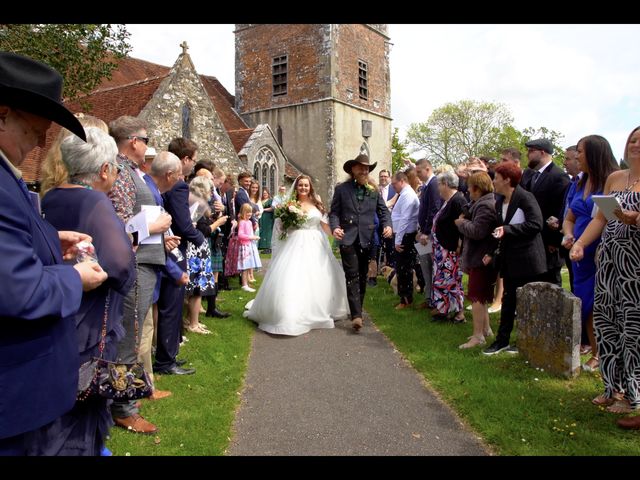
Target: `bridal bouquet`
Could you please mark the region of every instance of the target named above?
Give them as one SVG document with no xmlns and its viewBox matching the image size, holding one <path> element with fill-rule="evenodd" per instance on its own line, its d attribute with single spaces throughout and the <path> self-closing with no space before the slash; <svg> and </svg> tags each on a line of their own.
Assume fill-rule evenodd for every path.
<svg viewBox="0 0 640 480">
<path fill-rule="evenodd" d="M 303 211 L 299 202 L 290 198 L 289 200 L 278 206 L 274 212 L 274 217 L 280 219 L 282 223 L 282 231 L 280 234 L 280 240 L 284 240 L 286 238 L 288 229 L 299 229 L 305 222 L 308 216 Z"/>
</svg>

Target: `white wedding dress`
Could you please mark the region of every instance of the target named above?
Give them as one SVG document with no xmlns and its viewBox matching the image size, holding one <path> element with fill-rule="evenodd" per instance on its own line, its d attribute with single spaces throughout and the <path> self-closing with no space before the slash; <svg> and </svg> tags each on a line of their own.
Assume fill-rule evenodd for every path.
<svg viewBox="0 0 640 480">
<path fill-rule="evenodd" d="M 334 320 L 347 318 L 349 313 L 344 273 L 341 265 L 332 253 L 327 235 L 322 231 L 320 223 L 324 220 L 319 210 L 312 208 L 307 215 L 307 220 L 301 228 L 290 232 L 284 241 L 278 242 L 277 254 L 273 256 L 262 284 L 255 299 L 246 304 L 244 316 L 258 323 L 259 328 L 269 333 L 295 336 L 303 334 L 313 329 L 334 328 Z M 274 228 L 274 237 L 279 234 Z"/>
</svg>

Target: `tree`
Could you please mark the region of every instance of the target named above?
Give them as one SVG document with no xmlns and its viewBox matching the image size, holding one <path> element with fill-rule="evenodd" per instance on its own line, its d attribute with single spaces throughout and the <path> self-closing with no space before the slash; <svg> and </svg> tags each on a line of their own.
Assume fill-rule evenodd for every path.
<svg viewBox="0 0 640 480">
<path fill-rule="evenodd" d="M 513 119 L 510 112 L 504 105 L 487 102 L 478 102 L 470 100 L 463 100 L 456 103 L 448 103 L 432 112 L 427 122 L 410 124 L 407 134 L 408 143 L 414 146 L 414 151 L 423 150 L 427 152 L 432 162 L 436 164 L 444 163 L 452 165 L 457 165 L 467 160 L 469 156 L 495 155 L 495 148 L 506 128 L 511 126 Z"/>
<path fill-rule="evenodd" d="M 394 128 L 392 139 L 392 144 L 391 148 L 392 152 L 392 164 L 391 168 L 393 173 L 397 172 L 399 170 L 405 166 L 407 160 L 409 160 L 409 155 L 407 151 L 407 141 L 404 142 L 399 139 L 398 128 Z"/>
<path fill-rule="evenodd" d="M 127 41 L 129 35 L 124 25 L 98 24 L 0 24 L 0 50 L 9 51 L 30 57 L 43 62 L 60 72 L 64 79 L 64 96 L 66 100 L 73 100 L 94 90 L 104 78 L 111 78 L 111 73 L 117 66 L 116 60 L 125 56 L 132 49 Z"/>
</svg>

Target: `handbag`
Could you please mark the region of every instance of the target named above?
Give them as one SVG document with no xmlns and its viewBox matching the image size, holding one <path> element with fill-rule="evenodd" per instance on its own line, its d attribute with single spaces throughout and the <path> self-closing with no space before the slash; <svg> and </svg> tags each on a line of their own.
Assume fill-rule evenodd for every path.
<svg viewBox="0 0 640 480">
<path fill-rule="evenodd" d="M 228 245 L 225 257 L 224 272 L 225 276 L 230 277 L 237 275 L 239 273 L 238 266 L 238 258 L 240 246 L 238 237 L 237 236 L 237 232 L 234 228 L 229 238 Z"/>
<path fill-rule="evenodd" d="M 103 358 L 106 336 L 106 332 L 111 291 L 109 291 L 106 298 L 99 348 L 100 357 L 94 357 L 80 366 L 77 395 L 77 400 L 83 401 L 92 396 L 99 396 L 105 398 L 123 401 L 132 400 L 148 397 L 152 394 L 152 384 L 147 373 L 139 362 L 129 364 L 108 361 Z M 138 355 L 138 312 L 137 308 L 138 302 L 138 281 L 136 276 L 135 287 L 135 295 L 134 324 L 136 340 L 136 358 Z"/>
</svg>

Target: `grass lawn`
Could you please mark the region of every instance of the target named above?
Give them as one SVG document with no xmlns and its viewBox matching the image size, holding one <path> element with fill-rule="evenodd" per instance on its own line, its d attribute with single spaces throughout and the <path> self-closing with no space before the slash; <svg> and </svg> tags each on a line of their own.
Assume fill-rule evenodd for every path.
<svg viewBox="0 0 640 480">
<path fill-rule="evenodd" d="M 231 428 L 239 402 L 255 327 L 252 322 L 242 317 L 243 308 L 247 301 L 255 297 L 255 293 L 244 292 L 237 287 L 237 278 L 230 281 L 235 290 L 221 292 L 218 298 L 218 308 L 233 314 L 226 320 L 201 316 L 200 321 L 208 326 L 213 334 L 205 335 L 187 332 L 188 342 L 180 348 L 179 358 L 189 360 L 187 366 L 197 368 L 194 375 L 180 376 L 170 375 L 156 376 L 156 384 L 159 389 L 172 391 L 174 395 L 158 401 L 142 400 L 141 414 L 159 427 L 157 435 L 145 435 L 129 433 L 118 427 L 113 426 L 107 446 L 116 456 L 129 455 L 136 456 L 223 455 L 231 436 Z M 257 275 L 258 285 L 261 281 L 261 276 Z"/>
<path fill-rule="evenodd" d="M 601 379 L 593 374 L 582 374 L 574 380 L 558 379 L 528 366 L 520 355 L 501 354 L 490 357 L 482 355 L 479 348 L 464 351 L 457 348 L 471 333 L 471 313 L 466 311 L 468 323 L 460 325 L 431 322 L 427 311 L 410 308 L 399 312 L 392 309 L 398 300 L 388 284 L 380 276 L 376 287 L 368 287 L 365 306 L 377 326 L 425 379 L 499 455 L 640 455 L 640 444 L 635 433 L 621 430 L 615 424 L 616 416 L 592 405 L 589 401 L 602 391 Z M 158 388 L 171 390 L 174 396 L 155 402 L 143 400 L 142 414 L 160 427 L 156 436 L 132 434 L 114 426 L 107 446 L 117 455 L 223 455 L 231 436 L 231 428 L 239 402 L 255 325 L 242 317 L 243 306 L 256 295 L 236 289 L 220 294 L 220 308 L 233 314 L 229 319 L 200 318 L 214 334 L 208 335 L 188 334 L 189 341 L 181 350 L 180 358 L 186 358 L 198 373 L 190 376 L 162 376 L 157 379 Z M 492 315 L 492 329 L 496 331 L 500 313 Z M 237 280 L 231 279 L 232 285 L 236 288 Z"/>
<path fill-rule="evenodd" d="M 499 455 L 640 455 L 640 445 L 635 434 L 621 430 L 614 424 L 617 416 L 591 404 L 590 400 L 602 391 L 602 382 L 598 375 L 584 373 L 574 380 L 559 379 L 529 366 L 521 356 L 504 353 L 490 357 L 481 354 L 481 347 L 460 351 L 457 346 L 464 343 L 472 332 L 471 311 L 466 311 L 467 324 L 433 323 L 427 311 L 410 308 L 398 312 L 392 308 L 399 300 L 387 283 L 378 281 L 378 286 L 367 289 L 365 307 L 378 327 L 392 342 L 395 346 L 472 428 L 490 444 Z M 497 332 L 499 313 L 491 315 L 493 332 Z"/>
</svg>

